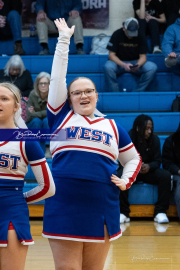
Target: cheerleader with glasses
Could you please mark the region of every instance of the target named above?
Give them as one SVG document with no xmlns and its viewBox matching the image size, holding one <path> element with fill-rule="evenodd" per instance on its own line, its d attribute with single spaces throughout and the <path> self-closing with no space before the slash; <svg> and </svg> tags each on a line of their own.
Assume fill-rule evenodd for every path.
<svg viewBox="0 0 180 270">
<path fill-rule="evenodd" d="M 69 29 L 64 19 L 56 19 L 55 23 L 59 31 L 59 37 L 54 57 L 47 105 L 48 109 L 47 114 L 50 128 L 56 129 L 60 136 L 61 140 L 52 140 L 50 144 L 51 153 L 53 157 L 52 172 L 56 187 L 56 195 L 46 200 L 45 206 L 43 232 L 43 236 L 49 239 L 55 263 L 55 269 L 92 270 L 102 270 L 104 265 L 111 241 L 117 239 L 121 234 L 119 219 L 120 215 L 119 202 L 119 192 L 130 187 L 134 181 L 141 165 L 141 159 L 126 131 L 118 124 L 113 120 L 104 118 L 96 109 L 98 94 L 94 83 L 89 78 L 77 78 L 70 83 L 68 90 L 66 87 L 66 78 L 70 38 L 73 34 L 74 30 L 74 26 Z M 121 179 L 115 176 L 117 158 L 124 167 L 124 170 Z"/>
</svg>

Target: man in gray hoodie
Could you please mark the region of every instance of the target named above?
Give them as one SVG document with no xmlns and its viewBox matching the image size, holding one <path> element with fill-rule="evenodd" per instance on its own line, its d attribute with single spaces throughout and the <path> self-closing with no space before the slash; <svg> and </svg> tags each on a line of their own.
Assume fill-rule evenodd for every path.
<svg viewBox="0 0 180 270">
<path fill-rule="evenodd" d="M 176 74 L 180 76 L 180 15 L 179 17 L 174 24 L 170 25 L 167 29 L 164 35 L 164 38 L 162 44 L 162 50 L 165 57 L 165 63 L 167 67 L 172 68 L 172 71 Z"/>
</svg>

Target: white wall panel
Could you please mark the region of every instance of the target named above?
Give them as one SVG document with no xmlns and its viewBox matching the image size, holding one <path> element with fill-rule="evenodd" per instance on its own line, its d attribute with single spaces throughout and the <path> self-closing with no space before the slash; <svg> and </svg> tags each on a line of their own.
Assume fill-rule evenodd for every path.
<svg viewBox="0 0 180 270">
<path fill-rule="evenodd" d="M 83 31 L 84 36 L 92 36 L 97 35 L 100 33 L 104 33 L 108 35 L 111 35 L 114 31 L 122 26 L 122 22 L 126 20 L 128 18 L 135 15 L 134 14 L 132 5 L 132 1 L 134 0 L 109 0 L 110 5 L 109 8 L 109 27 L 106 29 L 84 29 L 84 33 Z M 93 0 L 96 1 L 102 1 L 100 0 Z"/>
</svg>

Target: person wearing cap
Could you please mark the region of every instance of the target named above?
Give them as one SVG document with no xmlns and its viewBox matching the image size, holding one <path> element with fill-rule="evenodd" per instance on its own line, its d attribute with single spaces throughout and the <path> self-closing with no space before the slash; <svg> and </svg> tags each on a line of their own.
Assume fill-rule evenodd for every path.
<svg viewBox="0 0 180 270">
<path fill-rule="evenodd" d="M 180 14 L 179 17 L 174 24 L 170 25 L 165 32 L 162 44 L 162 48 L 163 54 L 165 57 L 165 65 L 173 71 L 176 75 L 180 76 Z"/>
<path fill-rule="evenodd" d="M 133 2 L 133 6 L 136 18 L 139 20 L 140 27 L 140 31 L 145 35 L 146 33 L 146 29 L 148 30 L 148 34 L 150 34 L 153 51 L 153 53 L 162 53 L 161 49 L 160 48 L 160 41 L 159 24 L 163 24 L 166 23 L 166 19 L 162 4 L 159 0 L 134 0 Z"/>
<path fill-rule="evenodd" d="M 136 91 L 138 92 L 147 90 L 155 75 L 157 68 L 156 64 L 147 60 L 147 56 L 146 55 L 148 50 L 146 38 L 138 33 L 139 25 L 137 19 L 131 17 L 123 23 L 123 27 L 115 31 L 109 41 L 107 48 L 109 51 L 109 59 L 106 63 L 104 67 L 104 71 L 105 79 L 110 91 L 115 92 L 121 91 L 119 88 L 117 77 L 127 72 L 133 75 L 140 77 L 139 81 L 136 86 L 132 91 Z"/>
</svg>

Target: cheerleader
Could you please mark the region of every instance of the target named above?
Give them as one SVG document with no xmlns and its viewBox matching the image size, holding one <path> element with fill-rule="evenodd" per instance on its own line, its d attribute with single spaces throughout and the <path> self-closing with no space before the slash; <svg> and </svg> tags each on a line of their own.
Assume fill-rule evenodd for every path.
<svg viewBox="0 0 180 270">
<path fill-rule="evenodd" d="M 50 128 L 56 129 L 56 136 L 59 132 L 61 140 L 52 140 L 50 144 L 51 153 L 53 157 L 52 172 L 56 187 L 56 195 L 46 200 L 45 206 L 43 232 L 43 236 L 49 239 L 55 263 L 55 269 L 92 270 L 102 270 L 107 256 L 111 241 L 116 239 L 121 236 L 120 224 L 119 219 L 120 215 L 119 202 L 119 191 L 129 188 L 135 180 L 141 165 L 141 159 L 129 137 L 125 130 L 113 120 L 105 119 L 96 109 L 98 94 L 94 83 L 89 78 L 77 78 L 70 83 L 68 90 L 66 87 L 66 78 L 70 38 L 74 31 L 74 27 L 68 28 L 64 19 L 56 19 L 55 23 L 59 31 L 59 37 L 54 57 L 47 105 L 48 109 L 47 114 Z M 117 157 L 124 168 L 121 179 L 115 176 L 116 170 L 116 163 Z"/>
<path fill-rule="evenodd" d="M 55 185 L 50 170 L 40 146 L 38 142 L 28 141 L 1 141 L 0 144 L 0 270 L 22 270 L 24 269 L 28 246 L 34 243 L 30 232 L 29 213 L 27 204 L 36 202 L 47 198 L 54 195 L 55 191 Z M 21 102 L 20 93 L 17 87 L 10 83 L 0 83 L 0 129 L 17 129 L 17 118 L 19 118 L 20 106 Z M 27 169 L 28 164 L 30 164 L 38 184 L 35 188 L 23 194 L 24 179 Z"/>
</svg>

